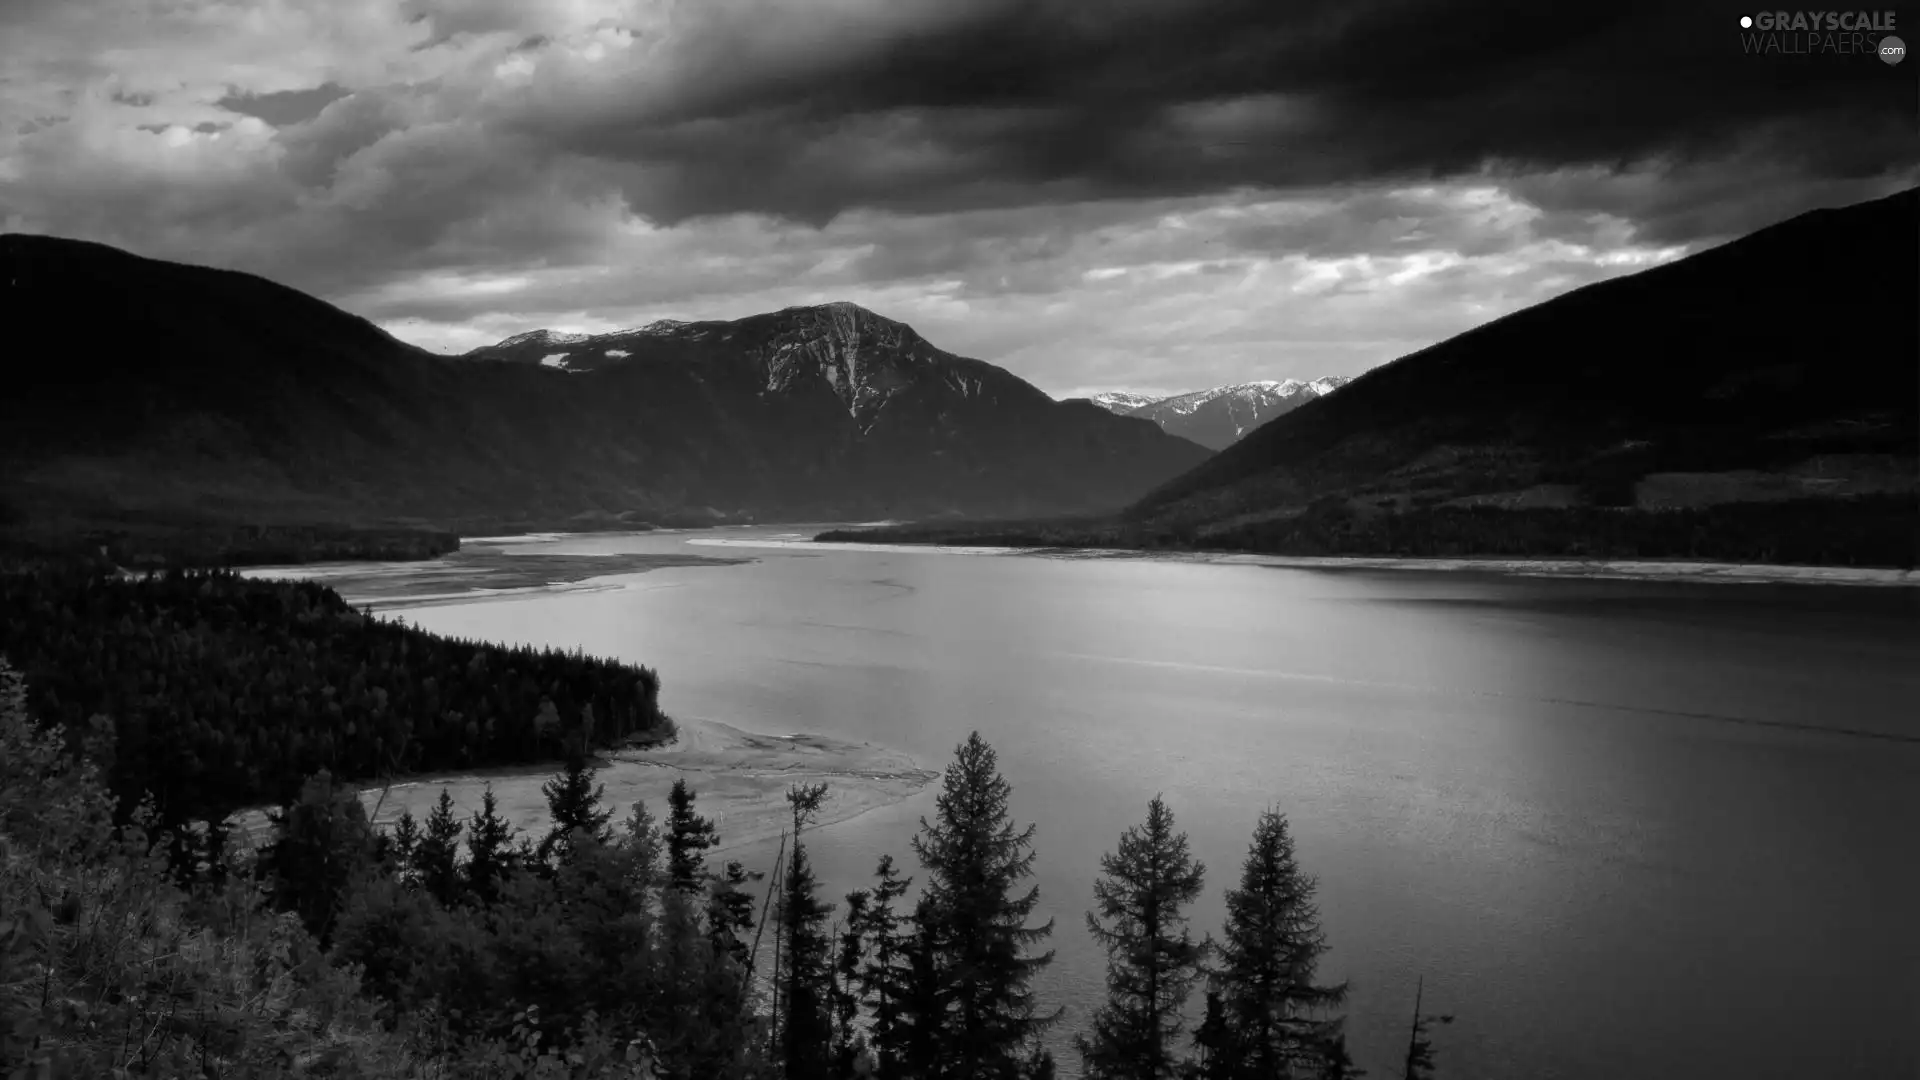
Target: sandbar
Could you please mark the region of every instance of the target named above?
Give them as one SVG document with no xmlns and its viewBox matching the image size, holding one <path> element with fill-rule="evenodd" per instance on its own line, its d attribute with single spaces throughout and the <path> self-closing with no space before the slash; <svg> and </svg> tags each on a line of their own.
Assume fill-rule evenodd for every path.
<svg viewBox="0 0 1920 1080">
<path fill-rule="evenodd" d="M 940 776 L 903 751 L 811 734 L 772 735 L 749 732 L 714 720 L 680 720 L 677 740 L 662 746 L 610 750 L 596 757 L 596 782 L 605 786 L 603 805 L 615 809 L 617 821 L 627 817 L 635 801 L 643 801 L 656 820 L 665 818 L 668 793 L 675 781 L 684 777 L 696 795 L 696 811 L 715 820 L 720 842 L 714 855 L 778 838 L 790 822 L 785 796 L 790 785 L 824 782 L 829 788 L 817 824 L 832 825 L 913 796 Z M 360 796 L 378 826 L 391 826 L 404 811 L 423 822 L 445 788 L 462 819 L 479 808 L 484 790 L 491 786 L 500 812 L 511 824 L 537 840 L 551 824 L 542 786 L 561 770 L 558 762 L 540 765 L 443 772 L 399 779 L 383 792 L 377 784 L 363 789 Z M 270 829 L 264 809 L 249 809 L 228 819 L 257 843 Z"/>
</svg>

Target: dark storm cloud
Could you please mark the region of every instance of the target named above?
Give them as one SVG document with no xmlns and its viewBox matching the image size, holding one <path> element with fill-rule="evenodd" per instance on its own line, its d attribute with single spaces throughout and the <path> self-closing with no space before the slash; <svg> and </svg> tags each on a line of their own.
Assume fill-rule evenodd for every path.
<svg viewBox="0 0 1920 1080">
<path fill-rule="evenodd" d="M 327 105 L 348 95 L 349 91 L 330 83 L 315 88 L 254 95 L 250 94 L 231 95 L 216 102 L 219 106 L 235 112 L 256 117 L 276 127 L 302 122 L 319 114 Z"/>
<path fill-rule="evenodd" d="M 702 214 L 761 209 L 817 224 L 855 206 L 922 212 L 998 205 L 1445 177 L 1489 168 L 1517 177 L 1587 167 L 1700 171 L 1719 164 L 1819 187 L 1869 181 L 1915 166 L 1913 75 L 1867 56 L 1750 56 L 1741 49 L 1737 7 L 1719 2 L 1582 5 L 1497 0 L 1279 3 L 1274 0 L 1135 0 L 1097 5 L 1059 0 L 992 0 L 931 10 L 922 21 L 844 40 L 829 35 L 756 65 L 754 49 L 730 57 L 742 28 L 722 21 L 708 27 L 702 63 L 671 98 L 626 109 L 617 98 L 525 115 L 573 152 L 633 165 L 622 186 L 639 211 L 668 222 Z M 1666 197 L 1661 219 L 1671 239 L 1741 230 L 1777 213 L 1781 198 L 1749 199 L 1738 194 L 1719 214 L 1689 213 Z M 1702 176 L 1690 188 L 1720 200 L 1730 193 Z M 1561 184 L 1565 195 L 1596 188 Z M 1637 188 L 1609 194 L 1615 205 Z"/>
<path fill-rule="evenodd" d="M 1915 181 L 1914 64 L 1891 69 L 1871 56 L 1744 56 L 1734 8 L 1717 4 L 1430 3 L 1423 0 L 566 0 L 285 0 L 265 6 L 198 0 L 142 5 L 0 1 L 0 228 L 90 238 L 153 255 L 255 271 L 329 298 L 438 347 L 465 348 L 537 326 L 603 330 L 660 317 L 734 317 L 790 304 L 849 298 L 910 322 L 944 346 L 1005 363 L 1053 391 L 1127 386 L 1168 392 L 1254 378 L 1350 374 L 1555 293 L 1672 258 L 1811 207 L 1854 202 Z"/>
</svg>

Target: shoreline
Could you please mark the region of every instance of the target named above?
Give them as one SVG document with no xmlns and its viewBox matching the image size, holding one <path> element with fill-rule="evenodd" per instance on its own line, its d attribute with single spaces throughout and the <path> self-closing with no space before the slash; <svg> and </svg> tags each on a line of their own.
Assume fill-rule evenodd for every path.
<svg viewBox="0 0 1920 1080">
<path fill-rule="evenodd" d="M 825 828 L 916 796 L 941 776 L 904 751 L 814 734 L 775 735 L 751 732 L 714 720 L 678 720 L 679 738 L 664 746 L 606 749 L 593 755 L 597 785 L 605 786 L 603 808 L 612 809 L 615 827 L 628 818 L 635 801 L 644 803 L 657 824 L 666 818 L 668 793 L 676 780 L 685 778 L 696 796 L 695 811 L 715 822 L 721 842 L 709 852 L 715 856 L 779 838 L 789 820 L 785 796 L 789 784 L 825 782 L 829 787 L 816 828 Z M 481 806 L 483 793 L 491 786 L 500 815 L 522 834 L 538 840 L 551 821 L 541 787 L 564 767 L 559 762 L 446 771 L 397 779 L 389 787 L 363 786 L 358 794 L 376 828 L 391 827 L 404 811 L 423 824 L 444 787 L 452 798 L 456 816 L 463 822 Z M 266 807 L 254 807 L 228 816 L 237 833 L 257 844 L 270 831 Z"/>
<path fill-rule="evenodd" d="M 1505 557 L 1297 556 L 1252 553 L 1104 548 L 1028 547 L 766 539 L 694 537 L 685 542 L 697 546 L 981 555 L 1069 558 L 1116 558 L 1317 570 L 1379 570 L 1494 573 L 1516 576 L 1693 583 L 1830 585 L 1887 588 L 1920 587 L 1920 571 L 1891 568 L 1734 563 L 1688 560 L 1644 560 Z"/>
<path fill-rule="evenodd" d="M 352 606 L 378 610 L 502 599 L 561 591 L 594 591 L 619 587 L 611 580 L 661 569 L 741 565 L 752 560 L 676 553 L 618 552 L 590 554 L 522 553 L 487 544 L 429 560 L 391 563 L 341 562 L 245 568 L 239 571 L 242 577 L 259 580 L 295 580 L 316 582 L 334 589 Z"/>
</svg>

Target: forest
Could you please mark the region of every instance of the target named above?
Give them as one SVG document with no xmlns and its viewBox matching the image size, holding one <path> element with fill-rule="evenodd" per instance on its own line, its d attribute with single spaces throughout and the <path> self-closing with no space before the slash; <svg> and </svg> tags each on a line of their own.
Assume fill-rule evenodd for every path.
<svg viewBox="0 0 1920 1080">
<path fill-rule="evenodd" d="M 358 786 L 319 770 L 274 817 L 273 837 L 257 851 L 236 846 L 186 872 L 170 862 L 148 802 L 123 815 L 91 754 L 72 754 L 60 732 L 32 720 L 19 675 L 0 664 L 0 1066 L 11 1077 L 593 1077 L 638 1080 L 988 1077 L 1045 1080 L 1058 1068 L 1040 1036 L 1064 1019 L 1032 992 L 1053 925 L 1032 923 L 1035 825 L 1013 823 L 994 751 L 975 733 L 956 749 L 935 808 L 909 843 L 921 872 L 910 877 L 884 855 L 870 885 L 833 904 L 819 895 L 806 835 L 826 787 L 791 788 L 792 824 L 765 895 L 737 861 L 715 868 L 706 854 L 720 839 L 683 780 L 658 818 L 648 806 L 610 807 L 578 740 L 545 788 L 552 825 L 542 836 L 520 835 L 501 818 L 491 795 L 463 822 L 445 794 L 424 823 L 404 814 L 391 830 L 374 829 Z M 1219 936 L 1196 941 L 1184 915 L 1207 877 L 1158 797 L 1104 858 L 1087 927 L 1108 950 L 1107 996 L 1071 1041 L 1087 1077 L 1213 1080 L 1359 1076 L 1342 1035 L 1345 986 L 1315 979 L 1327 944 L 1283 814 L 1260 815 Z M 1402 1076 L 1433 1076 L 1432 1017 L 1415 1009 Z M 1204 1019 L 1188 1030 L 1187 1002 L 1204 982 Z"/>
<path fill-rule="evenodd" d="M 307 777 L 322 769 L 356 779 L 430 770 L 552 760 L 570 737 L 597 747 L 641 734 L 665 737 L 672 728 L 658 706 L 659 678 L 652 670 L 555 650 L 500 646 L 435 636 L 354 610 L 329 589 L 313 583 L 249 580 L 227 570 L 104 575 L 89 567 L 53 565 L 0 575 L 0 651 L 27 680 L 34 715 L 75 735 L 110 729 L 114 753 L 102 759 L 103 781 L 125 809 L 150 795 L 160 828 L 177 832 L 189 821 L 220 821 L 238 808 L 295 799 Z"/>
<path fill-rule="evenodd" d="M 1306 556 L 1467 557 L 1473 556 L 1628 559 L 1688 559 L 1777 564 L 1914 568 L 1920 558 L 1920 500 L 1909 494 L 1726 504 L 1704 508 L 1646 511 L 1601 507 L 1506 509 L 1483 507 L 1431 507 L 1396 513 L 1358 511 L 1345 500 L 1327 499 L 1294 516 L 1203 530 L 1171 522 L 1079 518 L 1016 522 L 932 523 L 872 529 L 830 530 L 814 537 L 820 541 L 918 543 L 1035 547 L 1212 550 Z"/>
<path fill-rule="evenodd" d="M 283 565 L 344 560 L 421 560 L 459 550 L 457 534 L 441 529 L 307 524 L 303 525 L 239 525 L 177 520 L 139 520 L 39 523 L 10 520 L 7 504 L 0 500 L 0 559 L 10 565 L 84 562 L 107 569 L 118 567 L 141 570 Z"/>
<path fill-rule="evenodd" d="M 957 748 L 935 806 L 908 844 L 917 873 L 884 856 L 867 887 L 823 898 L 809 855 L 824 785 L 790 789 L 791 820 L 770 881 L 707 855 L 721 838 L 683 781 L 662 807 L 607 805 L 589 751 L 632 734 L 669 735 L 653 672 L 582 656 L 449 640 L 364 615 L 316 584 L 248 581 L 226 571 L 92 577 L 72 568 L 0 576 L 0 1075 L 10 1077 L 620 1077 L 638 1080 L 988 1077 L 1045 1080 L 1058 1068 L 1042 1036 L 1069 1019 L 1034 993 L 1054 926 L 1033 923 L 1036 825 L 1014 823 L 994 752 L 976 733 Z M 1342 1034 L 1345 987 L 1316 979 L 1327 944 L 1283 814 L 1260 816 L 1219 932 L 1196 939 L 1184 914 L 1208 879 L 1159 798 L 1104 858 L 1086 928 L 1109 952 L 1107 1000 L 1073 1023 L 1072 1048 L 1086 1077 L 1205 1080 L 1359 1076 Z M 379 783 L 423 767 L 559 759 L 565 764 L 545 787 L 552 827 L 538 836 L 516 833 L 492 800 L 462 821 L 445 794 L 427 818 L 375 829 Z M 191 841 L 195 823 L 252 801 L 277 804 L 265 843 Z M 1432 1017 L 1415 1010 L 1400 1076 L 1432 1076 Z"/>
</svg>

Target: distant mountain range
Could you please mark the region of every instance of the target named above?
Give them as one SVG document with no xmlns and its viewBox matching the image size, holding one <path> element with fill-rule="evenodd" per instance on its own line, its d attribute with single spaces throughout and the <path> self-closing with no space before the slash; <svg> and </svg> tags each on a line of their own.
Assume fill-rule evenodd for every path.
<svg viewBox="0 0 1920 1080">
<path fill-rule="evenodd" d="M 1296 380 L 1258 381 L 1163 397 L 1121 391 L 1096 394 L 1087 400 L 1114 413 L 1151 420 L 1170 434 L 1186 438 L 1214 450 L 1223 450 L 1266 422 L 1329 393 L 1352 380 L 1347 376 L 1334 376 L 1307 382 Z"/>
<path fill-rule="evenodd" d="M 729 322 L 667 323 L 593 338 L 534 332 L 461 357 L 434 356 L 314 298 L 254 276 L 145 259 L 103 245 L 36 236 L 0 235 L 0 312 L 10 337 L 0 369 L 0 524 L 41 528 L 124 522 L 426 524 L 455 528 L 758 520 L 815 520 L 1050 513 L 1120 507 L 1206 458 L 1204 448 L 1086 403 L 1060 403 L 998 366 L 940 351 L 907 326 L 847 303 L 795 308 Z"/>
<path fill-rule="evenodd" d="M 1920 189 L 1849 207 L 1812 212 L 1674 262 L 1576 290 L 1367 372 L 1334 394 L 1315 399 L 1266 424 L 1114 518 L 997 524 L 988 529 L 894 529 L 887 538 L 984 543 L 1205 547 L 1311 554 L 1688 556 L 1754 561 L 1914 565 L 1920 503 L 1920 263 L 1913 254 L 1920 223 Z"/>
</svg>

